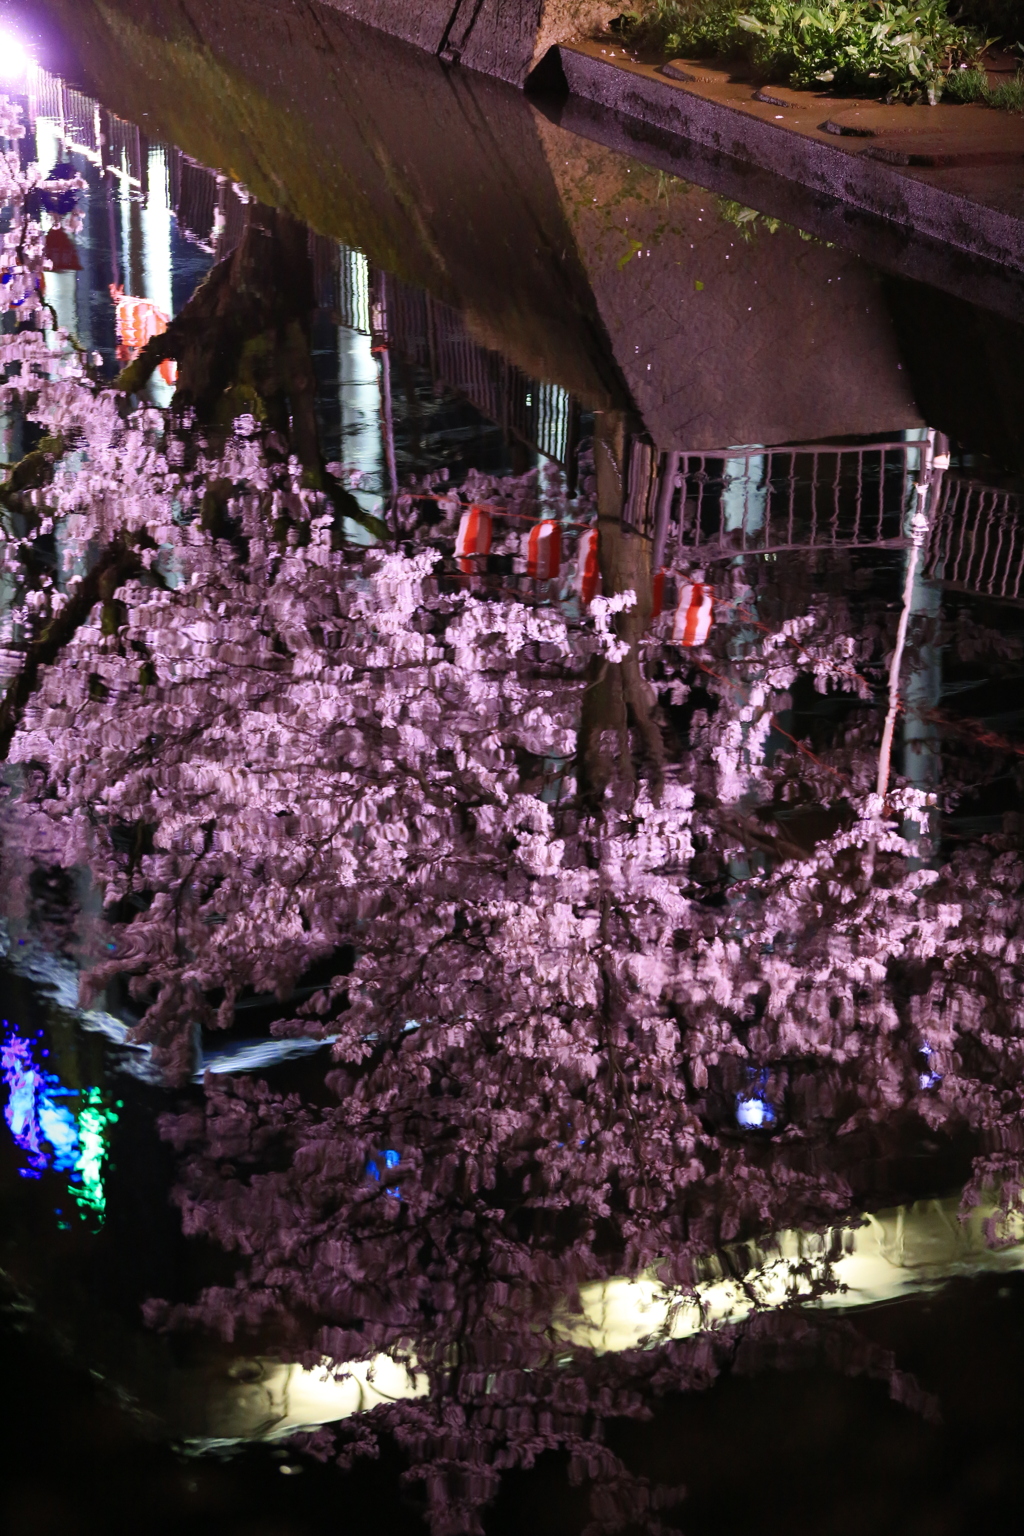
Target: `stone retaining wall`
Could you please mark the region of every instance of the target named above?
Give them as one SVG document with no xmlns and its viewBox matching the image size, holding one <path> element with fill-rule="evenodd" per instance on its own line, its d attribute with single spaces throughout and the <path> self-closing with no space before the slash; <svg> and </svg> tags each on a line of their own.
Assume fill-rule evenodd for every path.
<svg viewBox="0 0 1024 1536">
<path fill-rule="evenodd" d="M 326 0 L 330 5 L 361 21 L 414 44 L 438 56 L 521 86 L 552 45 L 572 38 L 590 36 L 621 11 L 623 5 L 609 4 L 607 0 L 413 0 Z"/>
</svg>

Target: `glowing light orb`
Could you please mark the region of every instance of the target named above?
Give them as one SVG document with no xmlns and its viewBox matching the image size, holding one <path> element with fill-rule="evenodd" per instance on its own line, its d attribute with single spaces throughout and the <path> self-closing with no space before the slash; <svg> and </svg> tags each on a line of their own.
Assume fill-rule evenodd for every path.
<svg viewBox="0 0 1024 1536">
<path fill-rule="evenodd" d="M 5 30 L 0 30 L 0 82 L 7 84 L 17 84 L 23 80 L 33 61 L 27 48 L 15 35 Z"/>
<path fill-rule="evenodd" d="M 776 1119 L 775 1111 L 771 1105 L 758 1098 L 737 1098 L 736 1118 L 739 1125 L 745 1128 L 761 1128 L 773 1125 Z"/>
</svg>

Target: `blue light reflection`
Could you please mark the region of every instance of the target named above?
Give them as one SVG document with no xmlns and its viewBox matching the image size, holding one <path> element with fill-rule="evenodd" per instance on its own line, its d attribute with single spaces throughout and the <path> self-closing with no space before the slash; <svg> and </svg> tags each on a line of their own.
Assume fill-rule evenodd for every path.
<svg viewBox="0 0 1024 1536">
<path fill-rule="evenodd" d="M 68 1175 L 68 1188 L 83 1215 L 91 1212 L 102 1221 L 105 1209 L 104 1170 L 108 1155 L 109 1128 L 118 1118 L 116 1110 L 103 1105 L 100 1088 L 88 1088 L 82 1093 L 66 1087 L 40 1064 L 47 1054 L 35 1039 L 24 1036 L 3 1020 L 4 1035 L 0 1052 L 0 1069 L 8 1093 L 3 1116 L 15 1143 L 25 1155 L 25 1164 L 18 1170 L 24 1178 L 39 1179 L 48 1170 Z"/>
</svg>

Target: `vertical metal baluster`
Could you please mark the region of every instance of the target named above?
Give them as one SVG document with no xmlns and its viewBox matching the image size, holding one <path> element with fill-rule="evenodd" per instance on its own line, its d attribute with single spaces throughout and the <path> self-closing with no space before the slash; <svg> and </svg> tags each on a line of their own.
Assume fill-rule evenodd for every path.
<svg viewBox="0 0 1024 1536">
<path fill-rule="evenodd" d="M 674 497 L 680 457 L 679 452 L 671 452 L 662 456 L 656 510 L 652 554 L 652 570 L 656 572 L 664 565 L 665 554 L 672 503 Z"/>
<path fill-rule="evenodd" d="M 975 574 L 972 583 L 980 588 L 988 562 L 991 534 L 992 512 L 990 501 L 990 494 L 987 490 L 982 493 L 981 500 L 984 518 L 984 538 L 982 552 L 980 560 L 975 567 Z"/>
<path fill-rule="evenodd" d="M 935 577 L 940 567 L 940 552 L 945 530 L 946 511 L 952 492 L 952 487 L 948 475 L 944 475 L 929 533 L 925 563 L 923 568 L 925 576 L 930 579 Z"/>
<path fill-rule="evenodd" d="M 856 457 L 856 477 L 851 540 L 855 545 L 861 541 L 861 524 L 864 469 L 864 449 L 858 449 Z"/>
<path fill-rule="evenodd" d="M 703 508 L 704 488 L 706 475 L 704 454 L 701 454 L 698 461 L 699 467 L 696 478 L 698 487 L 695 514 L 695 536 L 694 543 L 700 543 L 703 537 Z"/>
<path fill-rule="evenodd" d="M 685 453 L 680 456 L 679 470 L 677 476 L 677 483 L 681 483 L 681 489 L 679 495 L 679 513 L 678 522 L 673 543 L 673 565 L 680 554 L 683 546 L 685 534 L 686 500 L 686 487 L 688 483 L 689 465 L 689 456 Z"/>
<path fill-rule="evenodd" d="M 956 567 L 953 561 L 953 543 L 955 534 L 961 525 L 966 509 L 961 507 L 961 502 L 966 500 L 965 487 L 958 482 L 955 487 L 951 505 L 947 510 L 945 537 L 945 548 L 943 558 L 943 574 L 952 580 L 948 573 Z"/>
<path fill-rule="evenodd" d="M 682 544 L 683 534 L 683 524 L 685 516 L 686 476 L 685 470 L 686 458 L 682 455 L 680 468 L 675 477 L 670 517 L 674 519 L 674 534 L 672 545 L 674 552 L 669 564 L 674 565 Z"/>
<path fill-rule="evenodd" d="M 1021 595 L 1021 586 L 1024 579 L 1024 547 L 1022 547 L 1021 556 L 1018 566 L 1015 584 L 1012 596 L 1016 599 L 1020 599 Z M 1018 516 L 1022 509 L 1018 508 Z"/>
<path fill-rule="evenodd" d="M 970 514 L 970 503 L 971 499 L 969 491 L 965 495 L 965 503 L 962 516 L 960 520 L 960 537 L 954 563 L 952 580 L 960 581 L 961 563 L 965 553 L 964 548 L 968 525 L 968 518 Z"/>
<path fill-rule="evenodd" d="M 990 581 L 990 588 L 994 592 L 1001 567 L 1001 556 L 1006 526 L 1002 508 L 994 494 L 993 499 L 992 521 L 995 525 L 997 536 L 996 546 L 993 556 L 993 566 Z"/>
<path fill-rule="evenodd" d="M 811 526 L 809 538 L 809 543 L 813 548 L 817 543 L 817 503 L 819 464 L 819 451 L 814 451 L 812 455 L 811 486 Z"/>
<path fill-rule="evenodd" d="M 1000 595 L 1006 596 L 1010 577 L 1011 568 L 1017 537 L 1017 523 L 1013 515 L 1009 502 L 1009 497 L 1004 499 L 1004 526 L 1008 529 L 1009 537 L 1009 545 L 1006 556 L 1003 578 Z"/>
<path fill-rule="evenodd" d="M 766 479 L 764 514 L 764 533 L 763 548 L 767 551 L 770 547 L 771 522 L 773 491 L 773 456 L 770 451 L 765 454 L 764 463 L 764 471 Z"/>
</svg>

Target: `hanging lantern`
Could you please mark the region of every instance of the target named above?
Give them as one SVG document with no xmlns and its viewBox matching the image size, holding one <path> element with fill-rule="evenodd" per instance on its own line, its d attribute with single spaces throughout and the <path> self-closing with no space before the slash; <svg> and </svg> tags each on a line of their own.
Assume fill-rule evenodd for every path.
<svg viewBox="0 0 1024 1536">
<path fill-rule="evenodd" d="M 454 551 L 458 559 L 460 572 L 471 574 L 478 568 L 474 560 L 486 556 L 490 551 L 492 539 L 492 517 L 484 507 L 473 504 L 462 513 Z"/>
<path fill-rule="evenodd" d="M 44 244 L 44 258 L 53 273 L 63 273 L 83 270 L 75 245 L 69 234 L 59 225 L 48 230 Z"/>
<path fill-rule="evenodd" d="M 557 580 L 561 567 L 561 532 L 558 524 L 552 520 L 543 520 L 535 525 L 528 536 L 527 545 L 527 573 L 530 578 L 541 581 Z"/>
<path fill-rule="evenodd" d="M 153 337 L 166 333 L 170 318 L 150 300 L 125 295 L 122 287 L 111 285 L 109 290 L 115 305 L 115 326 L 119 343 L 117 354 L 119 361 L 126 363 L 133 361 Z M 159 374 L 166 384 L 173 386 L 176 381 L 176 365 L 172 359 L 166 359 L 159 366 Z"/>
<path fill-rule="evenodd" d="M 686 647 L 699 646 L 707 640 L 713 620 L 713 591 L 711 586 L 701 581 L 681 586 L 679 600 L 674 621 L 672 638 L 674 643 Z"/>
<path fill-rule="evenodd" d="M 598 529 L 589 529 L 581 536 L 578 553 L 575 586 L 583 606 L 588 607 L 597 592 L 600 579 L 598 559 Z"/>
</svg>

